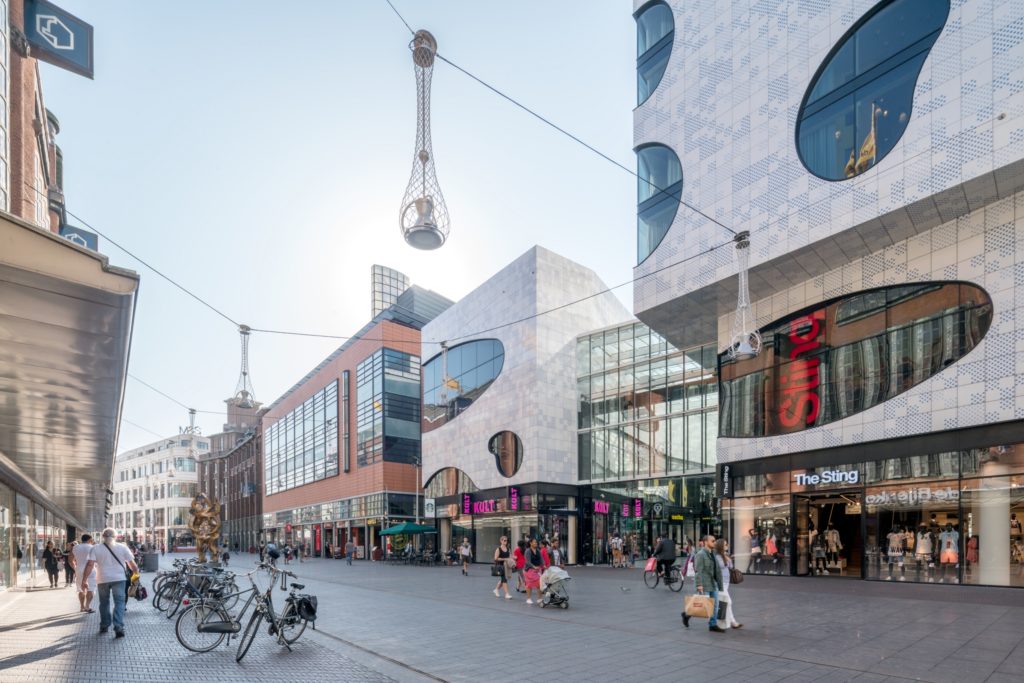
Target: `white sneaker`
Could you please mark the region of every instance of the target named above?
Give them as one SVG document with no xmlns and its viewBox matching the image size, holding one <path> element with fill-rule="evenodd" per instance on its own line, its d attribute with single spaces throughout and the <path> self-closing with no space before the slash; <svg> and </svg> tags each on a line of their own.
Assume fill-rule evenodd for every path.
<svg viewBox="0 0 1024 683">
<path fill-rule="evenodd" d="M 530 604 L 530 605 L 534 604 L 532 600 L 532 599 L 527 598 L 529 599 L 526 600 L 526 604 Z"/>
<path fill-rule="evenodd" d="M 500 597 L 500 595 L 498 589 L 494 589 L 493 592 L 496 597 Z"/>
<path fill-rule="evenodd" d="M 510 594 L 506 594 L 503 599 L 510 600 L 512 599 L 512 596 Z"/>
</svg>

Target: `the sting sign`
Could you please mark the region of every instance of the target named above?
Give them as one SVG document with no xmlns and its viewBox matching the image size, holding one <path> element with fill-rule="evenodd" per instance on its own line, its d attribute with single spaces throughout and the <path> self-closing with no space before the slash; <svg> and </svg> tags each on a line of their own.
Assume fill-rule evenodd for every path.
<svg viewBox="0 0 1024 683">
<path fill-rule="evenodd" d="M 821 348 L 824 320 L 824 311 L 820 310 L 793 320 L 789 325 L 783 345 L 789 352 L 781 357 L 784 361 L 778 368 L 778 392 L 779 400 L 777 414 L 780 424 L 789 428 L 813 427 L 820 413 L 820 359 L 813 354 Z"/>
</svg>

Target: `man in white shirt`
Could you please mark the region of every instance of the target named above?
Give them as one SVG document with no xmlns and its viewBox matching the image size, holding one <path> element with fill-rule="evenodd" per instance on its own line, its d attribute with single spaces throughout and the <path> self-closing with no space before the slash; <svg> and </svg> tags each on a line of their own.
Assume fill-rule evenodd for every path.
<svg viewBox="0 0 1024 683">
<path fill-rule="evenodd" d="M 131 570 L 134 575 L 139 573 L 132 553 L 125 545 L 115 542 L 115 531 L 111 528 L 105 528 L 101 535 L 102 543 L 92 547 L 81 581 L 81 588 L 85 589 L 87 580 L 95 569 L 99 575 L 96 580 L 99 596 L 99 605 L 101 621 L 100 633 L 107 633 L 112 621 L 116 638 L 124 637 L 124 616 L 126 596 L 126 568 Z M 111 618 L 111 593 L 113 593 L 113 618 Z"/>
<path fill-rule="evenodd" d="M 82 534 L 81 543 L 74 546 L 71 557 L 72 565 L 79 574 L 84 574 L 84 570 L 88 562 L 88 558 L 95 543 L 90 534 Z M 80 602 L 80 612 L 86 612 L 91 613 L 95 611 L 91 606 L 96 588 L 96 581 L 95 576 L 89 576 L 86 589 L 79 585 L 78 597 Z"/>
</svg>

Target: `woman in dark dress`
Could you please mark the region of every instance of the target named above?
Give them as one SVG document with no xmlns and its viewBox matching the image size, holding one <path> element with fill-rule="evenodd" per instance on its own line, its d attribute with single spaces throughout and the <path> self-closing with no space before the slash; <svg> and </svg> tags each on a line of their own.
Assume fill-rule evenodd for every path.
<svg viewBox="0 0 1024 683">
<path fill-rule="evenodd" d="M 500 539 L 500 545 L 495 551 L 494 558 L 494 562 L 499 571 L 498 578 L 498 582 L 493 592 L 496 597 L 500 597 L 500 590 L 504 588 L 504 599 L 511 599 L 508 588 L 507 566 L 511 556 L 507 537 L 503 536 Z"/>
<path fill-rule="evenodd" d="M 44 567 L 48 575 L 51 589 L 57 587 L 59 572 L 59 562 L 60 556 L 59 551 L 55 549 L 53 541 L 47 541 L 42 557 L 44 563 Z"/>
</svg>

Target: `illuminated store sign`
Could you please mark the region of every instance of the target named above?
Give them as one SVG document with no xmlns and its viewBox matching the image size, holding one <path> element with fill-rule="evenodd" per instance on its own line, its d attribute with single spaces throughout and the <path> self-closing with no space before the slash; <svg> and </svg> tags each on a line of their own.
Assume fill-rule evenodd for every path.
<svg viewBox="0 0 1024 683">
<path fill-rule="evenodd" d="M 594 512 L 600 514 L 608 514 L 610 511 L 610 503 L 602 501 L 594 501 Z"/>
<path fill-rule="evenodd" d="M 643 518 L 643 499 L 639 498 L 635 498 L 633 501 L 634 517 L 639 518 Z"/>
<path fill-rule="evenodd" d="M 472 502 L 471 495 L 465 492 L 462 497 L 463 502 L 462 507 L 463 514 L 467 515 L 472 513 Z"/>
<path fill-rule="evenodd" d="M 819 310 L 790 322 L 787 338 L 789 344 L 788 358 L 791 362 L 785 364 L 780 367 L 779 381 L 780 398 L 778 418 L 781 425 L 792 428 L 804 425 L 813 427 L 819 415 L 821 405 L 819 396 L 820 374 L 820 358 L 812 356 L 821 346 L 824 311 Z"/>
<path fill-rule="evenodd" d="M 519 491 L 518 487 L 509 487 L 508 492 L 509 490 L 508 500 L 509 498 L 509 506 L 511 511 L 519 511 Z"/>
<path fill-rule="evenodd" d="M 797 473 L 793 475 L 795 485 L 800 486 L 812 486 L 832 484 L 857 484 L 859 481 L 859 471 L 855 469 L 850 471 L 832 470 L 827 470 L 820 473 Z"/>
<path fill-rule="evenodd" d="M 489 500 L 475 501 L 472 504 L 472 510 L 473 514 L 481 514 L 492 513 L 497 510 L 497 501 L 494 499 L 487 499 Z"/>
</svg>

